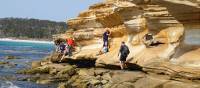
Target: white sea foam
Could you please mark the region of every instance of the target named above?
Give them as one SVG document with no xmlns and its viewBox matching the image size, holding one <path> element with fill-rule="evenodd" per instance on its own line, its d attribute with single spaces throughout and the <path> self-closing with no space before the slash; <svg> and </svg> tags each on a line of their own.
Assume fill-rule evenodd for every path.
<svg viewBox="0 0 200 88">
<path fill-rule="evenodd" d="M 21 88 L 15 85 L 11 82 L 9 81 L 7 81 L 1 85 L 0 88 Z"/>
<path fill-rule="evenodd" d="M 46 41 L 32 40 L 24 40 L 16 39 L 4 38 L 0 38 L 0 41 L 6 41 L 17 42 L 21 42 L 34 43 L 46 43 L 53 44 L 53 41 Z"/>
</svg>

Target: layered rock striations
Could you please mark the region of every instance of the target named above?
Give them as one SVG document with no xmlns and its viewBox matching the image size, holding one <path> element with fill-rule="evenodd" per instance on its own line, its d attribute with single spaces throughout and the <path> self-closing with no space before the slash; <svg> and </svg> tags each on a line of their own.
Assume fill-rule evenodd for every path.
<svg viewBox="0 0 200 88">
<path fill-rule="evenodd" d="M 54 35 L 55 42 L 58 41 L 63 41 L 70 37 L 74 38 L 76 43 L 76 47 L 72 57 L 67 56 L 60 62 L 62 55 L 58 53 L 54 53 L 42 61 L 38 61 L 32 62 L 32 68 L 30 69 L 20 71 L 17 73 L 30 74 L 38 74 L 31 77 L 25 78 L 21 80 L 29 80 L 41 84 L 60 83 L 58 88 L 131 88 L 199 88 L 200 70 L 200 50 L 199 45 L 191 45 L 194 41 L 191 36 L 197 36 L 198 32 L 194 33 L 196 29 L 200 29 L 200 5 L 199 0 L 105 0 L 104 2 L 92 5 L 88 10 L 80 13 L 78 17 L 67 21 L 68 31 L 62 34 Z M 119 61 L 118 52 L 122 41 L 125 41 L 130 49 L 130 53 L 127 59 L 127 70 L 119 70 Z M 102 34 L 108 29 L 111 33 L 109 40 L 109 52 L 105 54 L 100 53 L 103 46 Z M 151 47 L 146 47 L 143 39 L 145 34 L 152 33 L 155 39 L 159 43 Z M 192 29 L 191 33 L 186 31 Z"/>
<path fill-rule="evenodd" d="M 191 65 L 194 62 L 198 63 L 200 56 L 196 54 L 198 54 L 199 50 L 189 52 L 180 56 L 174 57 L 180 51 L 183 44 L 184 36 L 184 31 L 188 25 L 194 25 L 199 28 L 200 14 L 200 10 L 199 1 L 197 0 L 140 0 L 105 0 L 107 1 L 90 6 L 88 10 L 80 13 L 78 17 L 74 19 L 67 21 L 67 25 L 72 31 L 67 32 L 60 37 L 62 38 L 66 38 L 70 36 L 74 36 L 77 46 L 76 51 L 71 59 L 78 60 L 96 60 L 96 66 L 119 65 L 119 61 L 118 52 L 121 42 L 124 40 L 130 49 L 130 54 L 127 59 L 127 63 L 133 64 L 137 64 L 143 67 L 145 71 L 149 71 L 170 74 L 168 75 L 174 74 L 178 76 L 193 77 L 200 78 L 200 71 L 195 67 L 200 67 L 197 65 Z M 147 49 L 143 43 L 143 38 L 146 33 L 150 33 L 154 34 L 155 39 L 161 43 L 156 46 Z M 106 30 L 112 31 L 111 32 L 109 43 L 110 48 L 108 53 L 99 55 L 99 52 L 102 48 L 103 44 L 102 35 Z M 190 59 L 190 56 L 194 54 L 196 59 Z M 176 73 L 183 72 L 181 75 Z M 190 64 L 184 65 L 182 64 L 190 63 Z M 155 69 L 162 69 L 158 70 Z"/>
</svg>

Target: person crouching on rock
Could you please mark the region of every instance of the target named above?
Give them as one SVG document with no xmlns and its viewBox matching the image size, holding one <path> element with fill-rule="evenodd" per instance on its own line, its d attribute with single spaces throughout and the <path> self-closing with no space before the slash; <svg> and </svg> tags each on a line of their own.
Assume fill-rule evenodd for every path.
<svg viewBox="0 0 200 88">
<path fill-rule="evenodd" d="M 126 42 L 122 42 L 121 45 L 118 55 L 119 56 L 120 54 L 120 65 L 121 69 L 124 69 L 125 65 L 126 67 L 125 61 L 126 63 L 126 59 L 130 52 L 128 46 L 124 43 Z"/>
<path fill-rule="evenodd" d="M 71 36 L 70 38 L 66 39 L 66 44 L 65 48 L 64 53 L 60 61 L 58 62 L 62 62 L 62 61 L 65 57 L 67 54 L 70 58 L 72 55 L 72 53 L 75 46 L 74 40 L 73 40 Z"/>
<path fill-rule="evenodd" d="M 60 49 L 60 53 L 63 54 L 64 54 L 65 49 L 66 45 L 65 46 L 64 42 L 62 42 L 59 47 Z"/>
<path fill-rule="evenodd" d="M 60 52 L 60 43 L 54 42 L 55 47 L 55 51 L 58 52 Z"/>
<path fill-rule="evenodd" d="M 62 53 L 61 51 L 62 56 L 59 62 L 63 62 L 62 61 L 66 55 L 67 55 L 69 50 L 68 49 L 68 45 L 66 43 L 66 46 L 63 42 L 61 45 L 62 45 L 62 51 L 61 49 Z"/>
<path fill-rule="evenodd" d="M 149 33 L 147 33 L 146 35 L 145 33 L 144 39 L 144 43 L 146 47 L 149 47 L 153 45 L 154 41 L 153 34 Z"/>
<path fill-rule="evenodd" d="M 56 52 L 60 53 L 61 52 L 60 47 L 61 43 L 62 43 L 61 39 L 58 39 L 54 41 L 55 49 Z"/>
<path fill-rule="evenodd" d="M 108 42 L 109 38 L 110 34 L 111 34 L 109 30 L 106 30 L 103 35 L 103 46 L 105 46 L 109 47 L 109 40 Z"/>
</svg>

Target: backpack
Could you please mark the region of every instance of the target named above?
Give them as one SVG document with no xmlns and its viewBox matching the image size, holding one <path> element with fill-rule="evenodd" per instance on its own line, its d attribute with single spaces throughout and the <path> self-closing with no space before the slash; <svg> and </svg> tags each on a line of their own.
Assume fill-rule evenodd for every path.
<svg viewBox="0 0 200 88">
<path fill-rule="evenodd" d="M 128 46 L 124 45 L 126 46 L 123 46 L 123 53 L 127 55 L 130 53 Z"/>
</svg>

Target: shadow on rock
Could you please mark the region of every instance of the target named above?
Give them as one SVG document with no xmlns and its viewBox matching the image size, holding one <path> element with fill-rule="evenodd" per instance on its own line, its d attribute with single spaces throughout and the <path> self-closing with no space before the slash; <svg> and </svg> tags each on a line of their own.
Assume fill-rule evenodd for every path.
<svg viewBox="0 0 200 88">
<path fill-rule="evenodd" d="M 127 68 L 124 70 L 135 71 L 137 70 L 138 71 L 143 71 L 141 66 L 137 65 L 138 64 L 127 63 Z M 104 66 L 99 66 L 102 68 L 114 70 L 121 70 L 120 66 L 116 65 L 107 64 L 105 65 L 104 63 Z"/>
<path fill-rule="evenodd" d="M 79 68 L 88 68 L 95 67 L 95 64 L 96 60 L 76 60 L 68 58 L 65 62 L 64 60 L 64 63 L 67 63 L 71 65 L 75 65 Z"/>
</svg>

